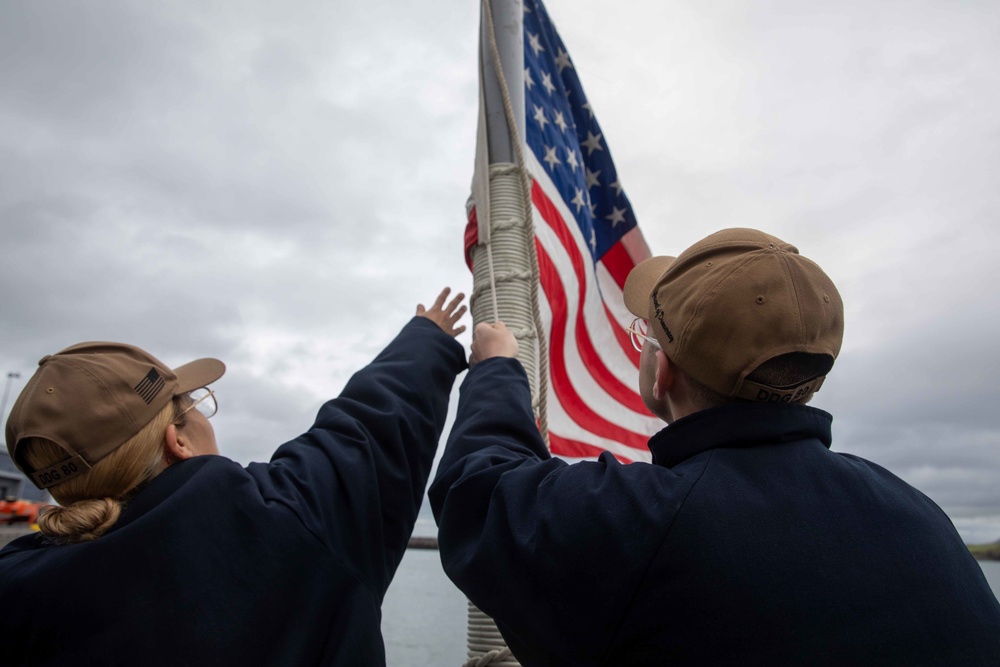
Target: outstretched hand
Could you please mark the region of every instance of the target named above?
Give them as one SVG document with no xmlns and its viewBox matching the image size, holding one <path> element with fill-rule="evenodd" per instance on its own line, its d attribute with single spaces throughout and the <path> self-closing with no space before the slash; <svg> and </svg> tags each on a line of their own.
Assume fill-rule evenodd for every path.
<svg viewBox="0 0 1000 667">
<path fill-rule="evenodd" d="M 423 304 L 417 304 L 416 315 L 429 319 L 435 323 L 446 333 L 454 337 L 465 331 L 465 325 L 455 326 L 457 322 L 465 313 L 467 309 L 465 305 L 460 305 L 466 295 L 460 292 L 445 306 L 446 301 L 451 291 L 447 286 L 441 292 L 430 309 L 426 309 Z"/>
<path fill-rule="evenodd" d="M 493 357 L 506 357 L 513 358 L 517 356 L 519 349 L 517 341 L 513 334 L 501 320 L 494 323 L 480 322 L 475 328 L 471 348 L 470 367 L 478 362 Z"/>
</svg>

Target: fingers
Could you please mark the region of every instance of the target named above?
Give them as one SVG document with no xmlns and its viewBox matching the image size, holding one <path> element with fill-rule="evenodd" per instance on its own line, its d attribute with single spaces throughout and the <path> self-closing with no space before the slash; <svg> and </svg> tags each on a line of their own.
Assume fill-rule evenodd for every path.
<svg viewBox="0 0 1000 667">
<path fill-rule="evenodd" d="M 467 308 L 464 304 L 449 316 L 446 321 L 454 337 L 465 331 L 466 327 L 463 325 L 456 327 L 456 323 L 464 316 L 467 311 Z M 465 295 L 460 294 L 456 298 L 459 302 Z M 456 301 L 453 301 L 449 308 L 453 307 Z"/>
<path fill-rule="evenodd" d="M 432 310 L 441 310 L 447 298 L 450 293 L 450 287 L 445 287 L 438 296 L 435 301 L 431 309 Z"/>
<path fill-rule="evenodd" d="M 456 319 L 466 312 L 467 308 L 463 305 L 456 315 L 456 310 L 465 298 L 465 294 L 461 292 L 457 293 L 453 299 L 445 305 L 447 298 L 451 292 L 451 288 L 445 287 L 436 299 L 429 311 L 438 311 L 445 314 L 450 318 Z M 421 314 L 428 311 L 419 303 L 417 313 Z"/>
<path fill-rule="evenodd" d="M 449 313 L 455 310 L 465 297 L 464 293 L 459 292 L 452 300 L 444 310 Z"/>
<path fill-rule="evenodd" d="M 464 325 L 460 328 L 455 328 L 455 324 L 464 316 L 467 311 L 467 306 L 461 303 L 465 297 L 464 293 L 460 292 L 446 305 L 443 305 L 443 301 L 450 291 L 447 287 L 439 297 L 435 305 L 435 309 L 440 310 L 442 317 L 442 325 L 446 324 L 448 329 L 455 335 L 465 330 Z"/>
<path fill-rule="evenodd" d="M 504 322 L 498 319 L 496 322 L 481 322 L 476 325 L 475 333 L 479 334 L 482 329 L 483 331 L 483 335 L 488 335 L 488 332 L 484 331 L 487 329 L 493 330 L 499 332 L 506 332 L 507 328 Z"/>
<path fill-rule="evenodd" d="M 436 298 L 432 306 L 428 309 L 421 304 L 417 306 L 416 315 L 430 319 L 434 322 L 444 331 L 452 336 L 456 336 L 465 331 L 466 326 L 456 326 L 457 322 L 465 315 L 468 309 L 463 303 L 466 294 L 459 292 L 449 302 L 448 299 L 451 293 L 451 288 L 445 287 Z"/>
<path fill-rule="evenodd" d="M 453 325 L 466 313 L 467 309 L 466 305 L 462 305 L 458 310 L 448 316 L 447 321 L 449 325 Z M 463 295 L 459 295 L 460 297 Z"/>
</svg>

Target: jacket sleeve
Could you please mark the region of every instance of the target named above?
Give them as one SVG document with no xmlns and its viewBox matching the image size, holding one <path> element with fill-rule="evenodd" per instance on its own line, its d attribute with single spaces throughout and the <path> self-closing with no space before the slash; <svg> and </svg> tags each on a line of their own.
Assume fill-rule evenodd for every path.
<svg viewBox="0 0 1000 667">
<path fill-rule="evenodd" d="M 651 559 L 665 532 L 661 515 L 677 508 L 666 504 L 671 489 L 655 489 L 650 477 L 634 466 L 623 466 L 606 452 L 595 462 L 567 463 L 549 456 L 536 428 L 526 376 L 517 361 L 497 358 L 483 361 L 470 371 L 462 386 L 457 417 L 428 496 L 439 527 L 440 552 L 445 571 L 470 600 L 494 619 L 516 657 L 525 665 L 558 664 L 600 664 L 607 653 Z"/>
<path fill-rule="evenodd" d="M 376 359 L 352 377 L 339 397 L 323 404 L 310 431 L 278 448 L 269 464 L 251 464 L 247 469 L 259 485 L 263 498 L 289 507 L 318 540 L 327 545 L 334 556 L 381 599 L 401 560 L 412 532 L 446 416 L 450 392 L 456 375 L 466 367 L 463 347 L 430 320 L 415 316 Z"/>
</svg>

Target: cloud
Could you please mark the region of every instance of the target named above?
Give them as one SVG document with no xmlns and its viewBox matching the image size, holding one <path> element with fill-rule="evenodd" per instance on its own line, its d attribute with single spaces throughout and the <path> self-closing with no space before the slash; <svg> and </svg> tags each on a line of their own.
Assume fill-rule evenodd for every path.
<svg viewBox="0 0 1000 667">
<path fill-rule="evenodd" d="M 230 370 L 220 383 L 219 441 L 239 461 L 266 458 L 276 445 L 307 428 L 322 400 L 331 396 L 399 330 L 419 300 L 430 301 L 441 286 L 472 287 L 462 259 L 464 207 L 471 178 L 476 116 L 476 3 L 414 3 L 112 2 L 86 5 L 57 0 L 4 6 L 0 30 L 0 219 L 0 369 L 30 374 L 38 357 L 84 339 L 126 340 L 176 365 L 203 355 L 224 359 Z M 1000 537 L 1000 500 L 989 481 L 1000 474 L 996 339 L 1000 331 L 997 195 L 1000 83 L 999 9 L 985 3 L 839 3 L 834 11 L 820 3 L 787 2 L 687 4 L 626 3 L 609 14 L 597 0 L 549 1 L 549 9 L 573 57 L 651 248 L 673 254 L 721 226 L 759 226 L 797 245 L 835 278 L 848 308 L 844 353 L 816 402 L 835 414 L 835 448 L 869 457 L 915 484 L 940 503 L 966 536 Z"/>
</svg>

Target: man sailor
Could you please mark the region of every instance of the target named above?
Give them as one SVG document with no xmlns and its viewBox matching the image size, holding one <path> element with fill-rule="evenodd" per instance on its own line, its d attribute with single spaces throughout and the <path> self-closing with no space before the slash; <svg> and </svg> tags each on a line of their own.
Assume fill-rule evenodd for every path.
<svg viewBox="0 0 1000 667">
<path fill-rule="evenodd" d="M 536 428 L 526 376 L 514 358 L 518 344 L 502 324 L 479 324 L 475 330 L 471 369 L 464 382 L 456 420 L 430 493 L 445 571 L 472 602 L 492 617 L 522 665 L 1000 665 L 1000 606 L 947 516 L 927 497 L 875 463 L 831 450 L 831 414 L 806 405 L 822 384 L 841 350 L 844 304 L 825 271 L 785 241 L 753 229 L 727 229 L 711 235 L 674 257 L 653 257 L 633 268 L 624 287 L 625 306 L 637 317 L 631 333 L 642 349 L 638 383 L 645 406 L 668 425 L 649 440 L 653 463 L 622 465 L 611 455 L 572 465 L 549 456 Z"/>
</svg>

